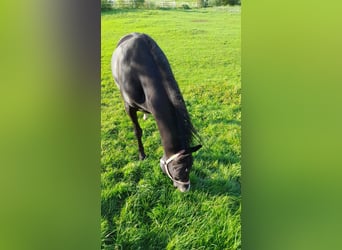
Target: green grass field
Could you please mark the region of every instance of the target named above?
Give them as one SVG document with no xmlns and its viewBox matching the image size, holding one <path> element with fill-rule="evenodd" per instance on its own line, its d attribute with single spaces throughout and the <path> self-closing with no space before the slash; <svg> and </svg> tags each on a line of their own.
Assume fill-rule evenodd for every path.
<svg viewBox="0 0 342 250">
<path fill-rule="evenodd" d="M 101 171 L 102 190 L 101 197 L 101 236 L 103 249 L 241 249 L 241 196 L 239 180 L 241 173 L 241 111 L 240 98 L 241 94 L 240 73 L 240 7 L 213 8 L 184 10 L 117 10 L 102 13 L 101 98 Z M 130 119 L 125 113 L 120 94 L 112 79 L 110 64 L 111 55 L 120 37 L 131 32 L 143 32 L 149 34 L 160 46 L 168 58 L 183 95 L 194 125 L 203 139 L 204 147 L 194 154 L 194 164 L 190 175 L 191 187 L 190 192 L 182 193 L 174 188 L 170 179 L 163 174 L 159 166 L 159 160 L 163 153 L 158 130 L 153 117 L 149 116 L 148 120 L 139 119 L 143 132 L 143 141 L 147 157 L 145 161 L 139 161 L 137 145 Z"/>
</svg>

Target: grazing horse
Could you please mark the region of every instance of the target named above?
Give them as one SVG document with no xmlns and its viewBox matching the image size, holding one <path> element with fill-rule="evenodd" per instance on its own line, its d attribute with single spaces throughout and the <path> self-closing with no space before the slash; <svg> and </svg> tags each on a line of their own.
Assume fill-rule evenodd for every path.
<svg viewBox="0 0 342 250">
<path fill-rule="evenodd" d="M 190 187 L 189 173 L 193 162 L 192 153 L 202 147 L 199 145 L 192 147 L 190 145 L 194 138 L 200 139 L 192 124 L 182 96 L 177 84 L 166 56 L 154 40 L 146 34 L 132 33 L 121 38 L 112 56 L 111 64 L 113 77 L 120 91 L 124 101 L 125 109 L 132 121 L 136 138 L 138 142 L 139 156 L 141 160 L 145 158 L 144 148 L 141 140 L 142 134 L 142 130 L 138 122 L 137 111 L 152 114 L 156 121 L 160 134 L 162 143 L 164 150 L 164 154 L 160 160 L 160 165 L 163 171 L 173 182 L 174 186 L 178 188 L 181 192 L 188 191 Z"/>
</svg>

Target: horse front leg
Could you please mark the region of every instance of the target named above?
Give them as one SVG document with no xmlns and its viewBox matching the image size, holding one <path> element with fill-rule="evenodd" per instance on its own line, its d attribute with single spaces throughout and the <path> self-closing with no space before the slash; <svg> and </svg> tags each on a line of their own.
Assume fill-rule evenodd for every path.
<svg viewBox="0 0 342 250">
<path fill-rule="evenodd" d="M 145 154 L 144 149 L 141 138 L 142 136 L 142 130 L 139 124 L 137 114 L 137 109 L 134 108 L 125 103 L 125 108 L 127 113 L 131 119 L 133 123 L 134 132 L 138 142 L 139 154 L 139 159 L 141 160 L 145 159 L 146 155 Z"/>
</svg>

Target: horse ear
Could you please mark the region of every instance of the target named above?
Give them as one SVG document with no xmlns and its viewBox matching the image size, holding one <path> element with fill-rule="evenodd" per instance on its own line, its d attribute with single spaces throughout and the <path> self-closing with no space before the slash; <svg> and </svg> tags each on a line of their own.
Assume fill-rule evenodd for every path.
<svg viewBox="0 0 342 250">
<path fill-rule="evenodd" d="M 203 145 L 196 145 L 198 146 L 190 147 L 189 151 L 190 153 L 198 151 L 202 146 Z"/>
</svg>

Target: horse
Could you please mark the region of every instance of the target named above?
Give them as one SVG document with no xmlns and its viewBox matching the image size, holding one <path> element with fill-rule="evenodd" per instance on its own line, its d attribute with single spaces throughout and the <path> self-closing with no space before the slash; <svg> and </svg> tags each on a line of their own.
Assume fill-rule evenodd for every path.
<svg viewBox="0 0 342 250">
<path fill-rule="evenodd" d="M 132 121 L 135 135 L 138 142 L 139 155 L 139 159 L 142 160 L 146 157 L 141 138 L 142 136 L 142 130 L 138 122 L 137 111 L 141 111 L 145 114 L 152 114 L 156 122 L 160 135 L 164 153 L 160 160 L 160 166 L 162 170 L 173 182 L 174 187 L 183 192 L 190 190 L 190 181 L 189 176 L 193 161 L 192 153 L 200 149 L 203 145 L 190 146 L 194 139 L 201 141 L 198 133 L 192 124 L 184 100 L 174 76 L 167 58 L 162 50 L 152 38 L 146 34 L 140 33 L 131 33 L 121 38 L 118 43 L 113 53 L 111 61 L 112 74 L 115 82 L 121 93 L 126 112 Z"/>
</svg>

